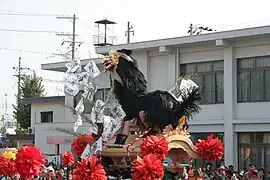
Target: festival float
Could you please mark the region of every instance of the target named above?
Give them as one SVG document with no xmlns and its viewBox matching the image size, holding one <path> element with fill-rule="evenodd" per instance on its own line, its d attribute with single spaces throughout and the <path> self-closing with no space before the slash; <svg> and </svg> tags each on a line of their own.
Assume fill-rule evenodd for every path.
<svg viewBox="0 0 270 180">
<path fill-rule="evenodd" d="M 220 160 L 222 158 L 224 149 L 222 142 L 217 138 L 210 134 L 206 140 L 200 140 L 194 144 L 191 140 L 188 130 L 188 118 L 199 112 L 200 108 L 197 103 L 201 100 L 199 88 L 194 82 L 187 78 L 183 77 L 179 79 L 170 91 L 164 91 L 158 90 L 151 92 L 147 92 L 147 83 L 143 74 L 138 67 L 137 61 L 131 57 L 132 50 L 123 50 L 112 52 L 105 56 L 103 62 L 105 73 L 110 73 L 111 89 L 110 94 L 105 102 L 99 100 L 93 102 L 94 95 L 97 89 L 96 85 L 93 83 L 93 79 L 101 73 L 96 64 L 92 60 L 85 66 L 83 71 L 79 60 L 71 60 L 67 65 L 67 72 L 64 79 L 68 82 L 65 86 L 65 93 L 75 96 L 80 90 L 84 90 L 81 99 L 75 108 L 78 118 L 72 133 L 76 137 L 72 145 L 72 152 L 67 152 L 62 155 L 62 161 L 64 166 L 66 166 L 66 177 L 77 180 L 95 180 L 118 179 L 151 180 L 159 180 L 166 179 L 165 172 L 176 173 L 176 174 L 183 173 L 186 169 L 180 164 L 183 160 L 191 162 L 195 159 L 200 159 L 212 161 Z M 39 174 L 44 163 L 44 158 L 35 147 L 26 146 L 18 150 L 15 160 L 8 160 L 3 156 L 2 161 L 6 160 L 10 164 L 14 164 L 9 167 L 16 167 L 12 171 L 0 172 L 0 175 L 11 177 L 15 173 L 19 173 L 24 179 L 30 179 Z M 201 169 L 195 170 L 191 166 L 187 171 L 189 179 L 203 179 Z M 84 107 L 83 102 L 85 99 L 94 103 L 90 116 L 83 115 Z M 89 126 L 89 131 L 84 133 L 77 132 L 78 128 L 83 125 L 82 118 L 86 119 Z M 163 160 L 168 157 L 174 162 L 166 166 Z M 71 133 L 58 127 L 55 130 Z M 20 170 L 25 165 L 26 169 Z M 24 157 L 28 161 L 23 161 Z M 38 164 L 33 164 L 33 162 L 38 162 Z M 30 156 L 34 156 L 32 160 Z"/>
</svg>

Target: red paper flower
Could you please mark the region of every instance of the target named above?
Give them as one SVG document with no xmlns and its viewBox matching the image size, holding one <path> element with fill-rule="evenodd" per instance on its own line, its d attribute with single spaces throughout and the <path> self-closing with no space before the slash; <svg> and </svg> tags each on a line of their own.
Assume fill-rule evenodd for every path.
<svg viewBox="0 0 270 180">
<path fill-rule="evenodd" d="M 75 152 L 77 156 L 81 156 L 81 155 L 83 152 L 85 148 L 88 144 L 92 144 L 94 143 L 94 139 L 91 135 L 83 134 L 79 136 L 74 140 L 73 144 L 72 142 L 72 147 Z"/>
<path fill-rule="evenodd" d="M 196 147 L 198 152 L 201 156 L 203 160 L 214 161 L 220 160 L 223 157 L 224 153 L 224 146 L 222 142 L 218 138 L 214 138 L 213 140 L 213 134 L 212 134 L 208 136 L 206 140 L 198 140 L 197 144 L 196 142 Z"/>
<path fill-rule="evenodd" d="M 167 154 L 168 148 L 168 144 L 165 138 L 166 137 L 159 137 L 161 138 L 154 136 L 149 136 L 145 138 L 144 137 L 142 144 L 141 143 L 140 148 L 142 156 L 148 155 L 148 154 L 152 153 L 157 155 L 157 157 L 161 158 L 163 160 Z"/>
<path fill-rule="evenodd" d="M 160 180 L 162 179 L 164 175 L 164 171 L 163 169 L 161 160 L 157 158 L 158 157 L 154 154 L 149 154 L 145 156 L 142 159 L 138 156 L 136 160 L 133 161 L 132 171 L 133 173 L 133 180 Z"/>
<path fill-rule="evenodd" d="M 70 152 L 66 152 L 62 154 L 62 160 L 64 165 L 67 166 L 72 166 L 74 163 L 74 157 L 72 153 Z"/>
<path fill-rule="evenodd" d="M 11 177 L 16 173 L 15 162 L 13 159 L 11 159 L 3 157 L 0 156 L 0 176 L 6 176 Z"/>
<path fill-rule="evenodd" d="M 44 167 L 45 161 L 45 156 L 41 154 L 40 150 L 34 146 L 22 146 L 18 151 L 16 155 L 15 166 L 16 167 L 19 174 L 25 179 L 30 179 L 34 177 L 32 176 L 38 176 L 40 172 Z"/>
<path fill-rule="evenodd" d="M 77 165 L 76 169 L 73 170 L 73 179 L 76 180 L 107 180 L 106 174 L 104 169 L 101 163 L 97 157 L 95 156 L 94 156 L 90 158 L 86 158 L 82 159 L 82 161 L 77 163 Z"/>
</svg>

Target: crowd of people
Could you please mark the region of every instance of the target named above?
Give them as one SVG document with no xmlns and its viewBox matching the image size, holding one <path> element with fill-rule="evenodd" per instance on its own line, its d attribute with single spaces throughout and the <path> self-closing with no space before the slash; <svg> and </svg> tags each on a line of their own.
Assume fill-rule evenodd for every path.
<svg viewBox="0 0 270 180">
<path fill-rule="evenodd" d="M 234 166 L 232 165 L 228 165 L 230 166 L 226 167 L 222 165 L 217 168 L 213 168 L 212 164 L 208 163 L 203 169 L 203 173 L 204 177 L 205 180 L 268 180 L 268 178 L 263 168 L 257 169 L 256 165 L 254 164 L 249 164 L 249 169 L 246 171 L 242 170 L 236 171 Z"/>
<path fill-rule="evenodd" d="M 259 169 L 258 170 L 255 164 L 250 164 L 249 167 L 248 171 L 240 170 L 241 171 L 236 171 L 234 166 L 230 165 L 227 167 L 223 165 L 219 166 L 218 168 L 214 168 L 211 163 L 207 163 L 202 169 L 202 177 L 192 178 L 188 176 L 188 170 L 186 170 L 182 173 L 176 173 L 175 176 L 169 176 L 171 177 L 164 176 L 164 180 L 186 180 L 190 179 L 199 180 L 267 180 L 269 179 L 265 173 L 264 169 L 263 168 Z M 67 168 L 63 166 L 59 165 L 57 165 L 51 162 L 49 163 L 47 162 L 44 169 L 41 171 L 40 175 L 33 178 L 33 180 L 71 180 L 72 178 L 71 174 L 68 174 Z M 20 176 L 19 175 L 15 175 L 12 180 L 20 180 Z M 0 180 L 6 180 L 3 176 Z M 112 177 L 108 177 L 108 180 L 111 180 Z M 69 178 L 66 177 L 69 176 Z"/>
</svg>

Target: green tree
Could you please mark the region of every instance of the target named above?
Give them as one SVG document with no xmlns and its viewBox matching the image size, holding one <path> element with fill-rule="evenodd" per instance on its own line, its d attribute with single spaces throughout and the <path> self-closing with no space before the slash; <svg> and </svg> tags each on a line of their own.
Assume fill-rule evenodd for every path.
<svg viewBox="0 0 270 180">
<path fill-rule="evenodd" d="M 21 88 L 20 86 L 21 94 L 21 99 L 30 98 L 32 98 L 44 96 L 44 92 L 45 90 L 43 85 L 42 84 L 42 78 L 35 75 L 29 75 L 31 76 L 26 75 L 22 77 Z M 29 104 L 24 104 L 20 102 L 16 102 L 18 103 L 13 107 L 14 109 L 13 113 L 14 115 L 15 120 L 16 119 L 18 124 L 20 128 L 25 129 L 26 129 L 31 126 L 31 105 Z"/>
</svg>

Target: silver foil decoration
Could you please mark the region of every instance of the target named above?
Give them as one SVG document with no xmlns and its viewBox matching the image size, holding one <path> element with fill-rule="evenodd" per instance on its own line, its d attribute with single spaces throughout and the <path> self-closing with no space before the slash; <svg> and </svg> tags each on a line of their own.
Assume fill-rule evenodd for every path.
<svg viewBox="0 0 270 180">
<path fill-rule="evenodd" d="M 90 117 L 94 119 L 96 123 L 103 123 L 104 114 L 104 110 L 105 104 L 103 101 L 99 100 L 98 99 L 95 103 L 95 105 L 93 109 L 93 117 Z"/>
<path fill-rule="evenodd" d="M 114 136 L 118 130 L 122 127 L 122 123 L 124 118 L 126 115 L 120 105 L 116 103 L 107 103 L 107 104 L 100 100 L 97 100 L 95 103 L 94 107 L 92 109 L 91 116 L 91 120 L 93 124 L 96 123 L 103 123 L 104 128 L 103 129 L 103 135 L 102 133 L 103 142 L 106 142 Z M 109 113 L 109 116 L 104 114 L 104 112 L 106 109 Z M 93 127 L 93 130 L 91 131 L 97 131 L 97 127 Z"/>
<path fill-rule="evenodd" d="M 119 121 L 123 120 L 126 115 L 125 113 L 119 104 L 114 104 L 114 105 L 111 110 L 112 117 L 117 121 Z"/>
<path fill-rule="evenodd" d="M 66 73 L 64 77 L 65 82 L 65 93 L 70 95 L 74 97 L 78 94 L 80 90 L 84 91 L 79 101 L 75 108 L 75 111 L 78 116 L 78 118 L 74 125 L 74 131 L 76 132 L 81 125 L 82 127 L 83 123 L 82 118 L 90 119 L 91 123 L 91 127 L 87 127 L 90 133 L 97 134 L 98 130 L 97 123 L 103 123 L 104 128 L 102 136 L 93 144 L 86 147 L 84 152 L 81 157 L 91 156 L 98 153 L 100 151 L 102 151 L 102 143 L 106 142 L 113 137 L 118 130 L 122 127 L 123 118 L 126 116 L 123 110 L 119 104 L 114 97 L 109 95 L 106 101 L 97 100 L 92 108 L 91 114 L 84 115 L 84 101 L 86 100 L 90 102 L 93 102 L 95 94 L 97 90 L 97 86 L 93 83 L 93 79 L 101 73 L 94 61 L 90 60 L 88 64 L 84 68 L 85 72 L 82 72 L 81 64 L 79 59 L 75 59 L 77 60 L 72 60 L 66 64 L 67 69 Z"/>
<path fill-rule="evenodd" d="M 77 121 L 75 122 L 74 127 L 74 131 L 76 132 L 79 127 L 79 126 L 83 125 L 82 119 L 81 115 L 78 115 Z"/>
<path fill-rule="evenodd" d="M 88 157 L 89 158 L 93 156 L 94 155 L 99 154 L 102 150 L 102 137 L 101 137 L 91 145 L 88 144 L 81 155 L 81 159 L 82 158 Z"/>
<path fill-rule="evenodd" d="M 66 83 L 64 88 L 64 92 L 67 94 L 68 94 L 72 96 L 76 96 L 77 93 L 78 95 L 79 89 L 78 87 L 73 85 L 69 83 Z"/>
<path fill-rule="evenodd" d="M 97 90 L 97 86 L 90 82 L 90 83 L 85 86 L 84 87 L 84 92 L 82 96 L 84 96 L 82 97 L 92 102 L 94 100 L 94 96 Z"/>
<path fill-rule="evenodd" d="M 97 66 L 93 60 L 90 60 L 88 64 L 84 67 L 85 71 L 88 73 L 91 78 L 93 78 L 97 77 L 100 73 L 100 72 Z"/>
<path fill-rule="evenodd" d="M 194 87 L 200 87 L 190 79 L 180 78 L 179 78 L 174 85 L 168 92 L 174 96 L 179 102 L 182 102 L 183 100 L 182 96 L 187 96 L 189 92 L 191 92 L 192 91 Z"/>
<path fill-rule="evenodd" d="M 93 101 L 93 98 L 97 88 L 96 87 L 93 83 L 93 78 L 97 77 L 100 73 L 100 72 L 97 66 L 93 60 L 88 61 L 90 62 L 85 67 L 85 72 L 82 72 L 81 64 L 79 59 L 74 59 L 76 60 L 70 60 L 70 62 L 66 63 L 67 70 L 65 76 L 64 75 L 65 85 L 65 90 L 64 88 L 65 93 L 70 95 L 74 97 L 78 94 L 80 90 L 84 90 L 84 92 L 81 98 L 75 108 L 75 111 L 79 117 L 74 125 L 74 131 L 77 131 L 78 127 L 82 125 L 82 116 L 81 116 L 84 111 L 84 99 L 85 99 L 91 102 Z"/>
<path fill-rule="evenodd" d="M 80 115 L 84 112 L 84 101 L 82 97 L 75 108 L 75 110 L 79 116 Z"/>
</svg>

